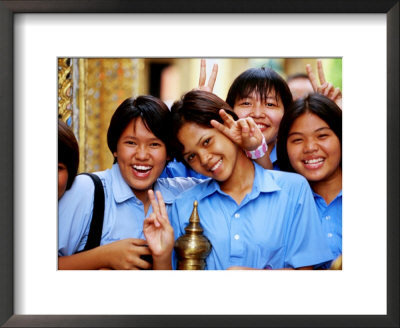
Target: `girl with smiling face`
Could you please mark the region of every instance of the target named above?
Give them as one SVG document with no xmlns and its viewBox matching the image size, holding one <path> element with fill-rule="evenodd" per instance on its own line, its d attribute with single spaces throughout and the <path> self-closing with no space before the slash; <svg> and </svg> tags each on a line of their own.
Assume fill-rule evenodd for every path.
<svg viewBox="0 0 400 328">
<path fill-rule="evenodd" d="M 297 100 L 285 114 L 282 120 L 278 136 L 278 159 L 281 170 L 299 173 L 307 179 L 313 191 L 314 198 L 317 206 L 324 231 L 325 238 L 328 242 L 333 253 L 337 258 L 342 252 L 342 176 L 341 153 L 342 125 L 342 111 L 334 102 L 322 95 L 315 93 L 304 99 Z M 328 267 L 330 262 L 323 266 Z"/>
<path fill-rule="evenodd" d="M 59 269 L 150 269 L 170 269 L 173 244 L 174 240 L 173 231 L 168 219 L 168 212 L 176 196 L 200 180 L 189 178 L 158 179 L 169 158 L 170 112 L 166 105 L 160 100 L 151 96 L 140 96 L 136 98 L 128 98 L 117 108 L 111 120 L 107 135 L 108 146 L 114 157 L 114 163 L 111 169 L 95 173 L 101 180 L 105 197 L 104 218 L 100 246 L 87 250 L 85 249 L 93 214 L 94 185 L 90 177 L 83 175 L 77 176 L 72 186 L 59 201 L 59 236 L 58 241 Z M 152 265 L 141 257 L 152 255 Z"/>
<path fill-rule="evenodd" d="M 285 110 L 292 104 L 292 95 L 286 81 L 276 72 L 270 68 L 260 67 L 262 68 L 251 68 L 243 72 L 235 79 L 230 88 L 227 95 L 226 101 L 237 115 L 239 118 L 252 117 L 261 130 L 268 145 L 268 151 L 274 169 L 278 170 L 276 152 L 276 143 L 279 126 Z"/>
<path fill-rule="evenodd" d="M 264 169 L 247 157 L 244 151 L 222 132 L 223 119 L 219 116 L 222 109 L 236 121 L 237 116 L 228 105 L 216 95 L 205 91 L 191 91 L 171 107 L 176 156 L 194 170 L 210 178 L 183 193 L 173 204 L 171 219 L 176 239 L 183 234 L 193 208 L 193 202 L 197 199 L 199 214 L 204 233 L 212 245 L 212 250 L 206 261 L 206 269 L 251 268 L 256 269 L 311 268 L 315 265 L 334 259 L 323 237 L 321 226 L 309 186 L 306 180 L 300 175 Z"/>
</svg>

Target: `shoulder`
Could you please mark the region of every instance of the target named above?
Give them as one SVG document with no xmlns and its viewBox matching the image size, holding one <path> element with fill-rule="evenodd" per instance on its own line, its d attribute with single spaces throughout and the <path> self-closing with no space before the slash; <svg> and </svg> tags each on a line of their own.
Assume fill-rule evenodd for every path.
<svg viewBox="0 0 400 328">
<path fill-rule="evenodd" d="M 176 195 L 183 193 L 207 180 L 203 179 L 193 178 L 176 177 L 174 178 L 161 178 L 157 180 L 161 190 L 163 189 L 167 189 Z"/>
<path fill-rule="evenodd" d="M 196 179 L 197 181 L 198 182 L 191 187 L 182 192 L 176 199 L 177 203 L 183 203 L 187 201 L 192 201 L 196 200 L 200 201 L 203 198 L 210 194 L 216 188 L 215 186 L 216 182 L 212 179 L 208 178 L 209 179 L 200 180 Z"/>
</svg>

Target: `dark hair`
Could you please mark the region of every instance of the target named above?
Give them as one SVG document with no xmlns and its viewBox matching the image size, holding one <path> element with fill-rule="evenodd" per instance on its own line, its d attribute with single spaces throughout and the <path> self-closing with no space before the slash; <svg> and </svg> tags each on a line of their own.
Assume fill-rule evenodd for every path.
<svg viewBox="0 0 400 328">
<path fill-rule="evenodd" d="M 260 67 L 262 68 L 251 68 L 243 72 L 235 79 L 230 88 L 227 95 L 226 102 L 233 108 L 236 101 L 248 97 L 251 93 L 256 92 L 261 96 L 261 100 L 265 102 L 268 93 L 274 90 L 277 98 L 280 97 L 285 110 L 290 106 L 293 101 L 292 95 L 286 81 L 276 72 L 270 68 Z"/>
<path fill-rule="evenodd" d="M 167 154 L 170 153 L 169 141 L 171 136 L 169 123 L 170 119 L 170 113 L 166 104 L 159 99 L 153 96 L 148 95 L 146 96 L 139 96 L 136 98 L 130 97 L 122 102 L 115 111 L 111 119 L 107 134 L 107 140 L 108 146 L 113 156 L 117 149 L 117 144 L 120 137 L 127 126 L 132 120 L 140 117 L 143 121 L 144 125 L 159 139 L 164 143 L 167 149 Z M 114 158 L 114 163 L 117 163 L 117 158 Z"/>
<path fill-rule="evenodd" d="M 293 104 L 284 114 L 279 127 L 277 142 L 277 155 L 279 168 L 283 171 L 295 172 L 288 157 L 287 146 L 287 141 L 289 132 L 293 124 L 297 118 L 306 113 L 311 113 L 316 115 L 328 124 L 328 125 L 338 138 L 342 146 L 342 111 L 332 100 L 318 93 L 311 93 L 305 98 L 296 100 Z"/>
<path fill-rule="evenodd" d="M 67 183 L 66 190 L 70 189 L 73 182 L 77 173 L 79 164 L 79 147 L 77 141 L 73 132 L 66 123 L 59 119 L 58 122 L 58 162 L 66 165 L 68 173 L 68 179 Z"/>
<path fill-rule="evenodd" d="M 237 121 L 238 117 L 227 103 L 211 92 L 197 90 L 195 91 L 191 91 L 185 94 L 181 99 L 173 104 L 171 109 L 172 117 L 172 132 L 173 136 L 172 140 L 175 158 L 176 158 L 186 164 L 182 157 L 182 154 L 184 147 L 178 139 L 177 135 L 184 123 L 193 122 L 197 124 L 209 128 L 213 128 L 209 121 L 215 120 L 223 124 L 223 121 L 219 114 L 220 109 L 223 109 Z"/>
<path fill-rule="evenodd" d="M 289 75 L 286 80 L 287 82 L 288 83 L 293 80 L 300 79 L 305 79 L 309 80 L 309 76 L 305 73 L 294 73 L 296 74 Z"/>
</svg>

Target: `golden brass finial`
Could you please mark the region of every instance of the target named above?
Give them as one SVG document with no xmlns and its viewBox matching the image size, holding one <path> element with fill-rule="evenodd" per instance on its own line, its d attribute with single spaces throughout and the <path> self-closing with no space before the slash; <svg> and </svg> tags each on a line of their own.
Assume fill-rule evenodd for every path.
<svg viewBox="0 0 400 328">
<path fill-rule="evenodd" d="M 185 229 L 186 233 L 178 238 L 175 243 L 175 248 L 178 258 L 178 270 L 204 270 L 205 266 L 205 260 L 211 250 L 211 244 L 207 238 L 203 234 L 203 230 L 200 225 L 200 220 L 197 209 L 198 205 L 198 201 L 194 201 L 194 207 L 190 218 L 189 223 Z"/>
</svg>

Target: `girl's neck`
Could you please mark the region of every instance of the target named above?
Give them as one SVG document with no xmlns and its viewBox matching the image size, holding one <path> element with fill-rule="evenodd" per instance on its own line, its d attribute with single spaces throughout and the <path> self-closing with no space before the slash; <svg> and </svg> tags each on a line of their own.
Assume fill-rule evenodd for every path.
<svg viewBox="0 0 400 328">
<path fill-rule="evenodd" d="M 227 180 L 220 183 L 221 190 L 228 194 L 239 204 L 245 198 L 246 194 L 250 192 L 252 188 L 255 175 L 255 168 L 253 162 L 247 157 L 243 151 L 239 150 L 235 165 L 231 175 Z"/>
<path fill-rule="evenodd" d="M 270 143 L 266 144 L 268 145 L 268 149 L 267 151 L 269 155 L 270 155 L 272 151 L 276 144 L 277 140 L 276 139 Z"/>
<path fill-rule="evenodd" d="M 148 196 L 148 190 L 133 190 L 134 193 L 137 199 L 138 199 L 142 202 L 144 207 L 144 212 L 146 216 L 150 205 L 150 200 Z"/>
<path fill-rule="evenodd" d="M 328 179 L 315 182 L 310 181 L 310 185 L 313 191 L 322 197 L 328 205 L 337 196 L 342 189 L 342 170 L 340 166 L 338 168 Z"/>
</svg>

